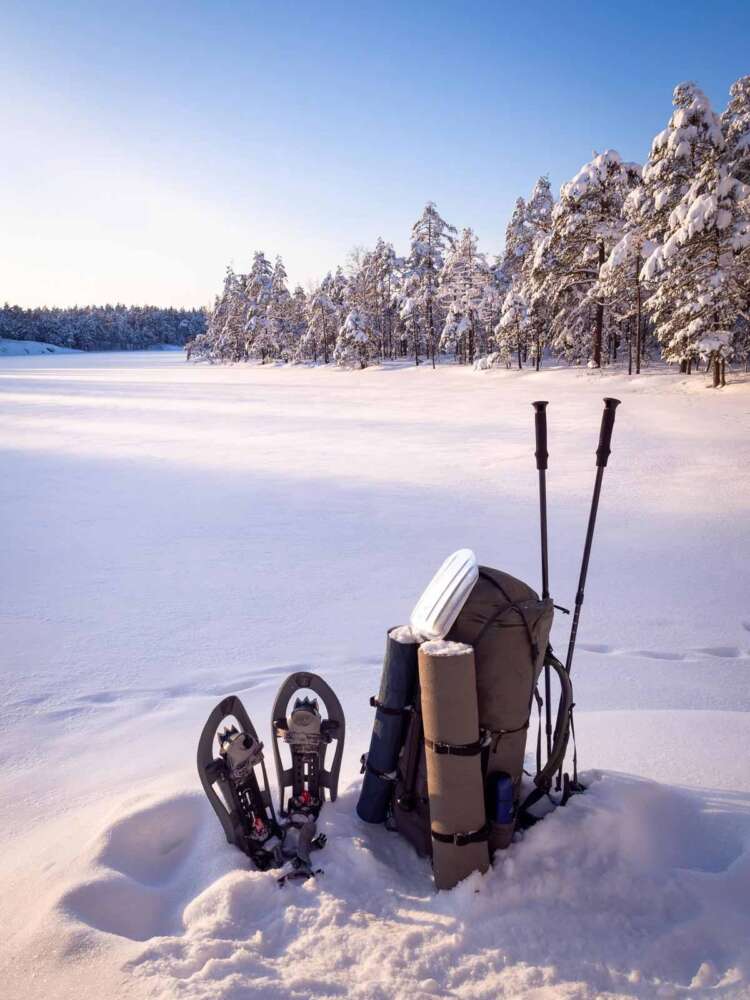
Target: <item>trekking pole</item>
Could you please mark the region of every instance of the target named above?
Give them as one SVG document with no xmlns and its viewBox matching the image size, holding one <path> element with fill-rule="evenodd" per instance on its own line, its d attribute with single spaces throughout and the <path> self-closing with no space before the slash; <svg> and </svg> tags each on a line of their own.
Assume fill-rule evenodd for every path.
<svg viewBox="0 0 750 1000">
<path fill-rule="evenodd" d="M 546 484 L 546 474 L 548 458 L 547 443 L 546 401 L 537 401 L 532 403 L 534 410 L 536 445 L 535 455 L 539 481 L 542 576 L 542 600 L 549 599 L 548 556 Z M 551 693 L 551 677 L 549 664 L 545 663 L 544 670 L 545 704 L 545 723 L 547 759 L 551 756 L 552 746 Z"/>
<path fill-rule="evenodd" d="M 570 674 L 580 614 L 584 598 L 584 591 L 598 507 L 603 475 L 610 453 L 610 446 L 616 410 L 621 401 L 615 398 L 605 397 L 596 457 L 597 469 L 580 574 L 566 660 L 566 671 Z"/>
</svg>

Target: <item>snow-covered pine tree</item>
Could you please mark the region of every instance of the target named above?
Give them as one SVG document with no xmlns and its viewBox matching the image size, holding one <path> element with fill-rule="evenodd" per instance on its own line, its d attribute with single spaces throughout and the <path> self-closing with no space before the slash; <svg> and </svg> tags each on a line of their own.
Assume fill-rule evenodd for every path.
<svg viewBox="0 0 750 1000">
<path fill-rule="evenodd" d="M 428 201 L 421 215 L 412 228 L 410 252 L 405 264 L 400 314 L 412 331 L 416 364 L 419 364 L 420 339 L 424 341 L 434 369 L 435 364 L 439 318 L 436 314 L 438 307 L 438 285 L 446 254 L 454 245 L 456 229 L 440 216 L 434 203 Z"/>
<path fill-rule="evenodd" d="M 747 188 L 731 175 L 722 160 L 720 148 L 714 146 L 709 151 L 697 176 L 669 217 L 665 241 L 649 257 L 643 269 L 644 278 L 651 281 L 658 277 L 658 285 L 650 303 L 665 358 L 682 364 L 697 356 L 704 358 L 713 369 L 713 385 L 725 385 L 725 362 L 732 356 L 734 331 L 743 303 L 743 257 L 750 245 L 750 225 L 743 210 L 743 199 L 747 197 Z"/>
<path fill-rule="evenodd" d="M 726 141 L 724 162 L 731 174 L 748 187 L 748 194 L 743 203 L 743 211 L 746 218 L 750 218 L 750 76 L 745 76 L 735 81 L 730 90 L 730 101 L 721 119 Z M 744 250 L 741 260 L 741 280 L 744 287 L 744 307 L 735 336 L 735 356 L 744 360 L 746 367 L 750 358 L 750 251 Z"/>
<path fill-rule="evenodd" d="M 271 299 L 271 288 L 273 277 L 273 270 L 272 266 L 262 251 L 257 251 L 254 255 L 251 269 L 245 280 L 245 292 L 247 303 L 245 330 L 247 337 L 247 355 L 260 358 L 265 363 L 270 357 L 274 357 L 277 347 L 269 321 L 269 306 Z"/>
<path fill-rule="evenodd" d="M 523 198 L 519 197 L 516 202 L 511 218 L 506 228 L 505 244 L 501 267 L 506 280 L 509 286 L 515 282 L 517 283 L 522 270 L 524 261 L 532 245 L 532 234 L 527 219 L 527 205 Z"/>
<path fill-rule="evenodd" d="M 628 324 L 628 373 L 632 374 L 634 355 L 636 374 L 640 373 L 643 354 L 644 309 L 646 305 L 647 293 L 641 274 L 644 263 L 655 248 L 654 243 L 647 238 L 642 220 L 643 216 L 642 205 L 647 196 L 642 184 L 633 189 L 625 200 L 623 208 L 624 230 L 622 238 L 615 244 L 600 271 L 597 294 L 605 303 L 614 319 Z"/>
<path fill-rule="evenodd" d="M 441 278 L 441 298 L 449 307 L 440 342 L 440 349 L 454 351 L 458 359 L 473 363 L 476 354 L 485 353 L 486 346 L 483 342 L 485 332 L 481 322 L 484 301 L 488 291 L 490 280 L 490 271 L 484 254 L 478 251 L 476 236 L 471 228 L 465 228 L 446 259 Z"/>
<path fill-rule="evenodd" d="M 622 208 L 625 198 L 640 176 L 640 166 L 623 162 L 615 149 L 597 155 L 561 188 L 561 197 L 552 214 L 552 230 L 537 254 L 536 265 L 545 271 L 544 289 L 551 306 L 551 327 L 556 347 L 570 359 L 581 359 L 588 354 L 590 367 L 601 367 L 605 312 L 604 303 L 596 294 L 599 272 L 613 246 L 621 237 L 623 225 Z"/>
<path fill-rule="evenodd" d="M 300 342 L 299 357 L 317 362 L 320 356 L 326 365 L 330 360 L 338 329 L 338 310 L 332 298 L 334 280 L 330 271 L 307 298 L 307 324 L 305 334 Z"/>
<path fill-rule="evenodd" d="M 730 102 L 721 117 L 721 123 L 724 131 L 726 146 L 725 162 L 732 175 L 746 185 L 750 185 L 750 74 L 735 81 L 730 88 Z"/>
<path fill-rule="evenodd" d="M 287 285 L 287 275 L 281 256 L 276 256 L 270 287 L 270 292 L 267 310 L 267 326 L 270 342 L 273 346 L 273 356 L 288 362 L 293 356 L 296 345 L 292 334 L 291 297 Z"/>
<path fill-rule="evenodd" d="M 643 227 L 647 237 L 657 245 L 663 242 L 669 227 L 669 218 L 693 182 L 707 156 L 715 154 L 725 146 L 719 119 L 714 113 L 706 96 L 696 84 L 688 81 L 678 85 L 673 92 L 674 111 L 666 128 L 654 137 L 649 156 L 642 173 L 644 195 L 641 200 L 638 220 Z"/>
</svg>

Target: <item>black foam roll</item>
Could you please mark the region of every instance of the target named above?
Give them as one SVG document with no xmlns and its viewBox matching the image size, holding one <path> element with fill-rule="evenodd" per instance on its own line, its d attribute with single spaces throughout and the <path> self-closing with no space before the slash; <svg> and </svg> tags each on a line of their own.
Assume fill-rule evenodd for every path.
<svg viewBox="0 0 750 1000">
<path fill-rule="evenodd" d="M 418 641 L 407 625 L 391 630 L 388 634 L 380 687 L 376 703 L 376 713 L 360 796 L 356 808 L 361 819 L 372 824 L 385 822 L 389 801 L 393 788 L 396 768 L 408 721 L 408 709 L 412 702 L 418 674 Z"/>
</svg>

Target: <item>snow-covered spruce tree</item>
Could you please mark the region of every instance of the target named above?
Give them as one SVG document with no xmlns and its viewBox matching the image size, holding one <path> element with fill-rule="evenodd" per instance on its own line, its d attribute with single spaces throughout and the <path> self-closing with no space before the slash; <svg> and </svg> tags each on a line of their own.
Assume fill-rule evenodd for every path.
<svg viewBox="0 0 750 1000">
<path fill-rule="evenodd" d="M 435 364 L 439 324 L 438 309 L 438 285 L 446 253 L 454 246 L 456 229 L 450 225 L 440 216 L 434 203 L 428 201 L 421 215 L 412 228 L 409 257 L 405 261 L 400 313 L 402 319 L 412 331 L 415 359 L 415 363 L 419 365 L 420 341 L 424 343 L 434 368 Z"/>
<path fill-rule="evenodd" d="M 307 330 L 307 297 L 301 285 L 296 285 L 292 294 L 289 306 L 289 331 L 286 360 L 291 361 L 297 360 L 300 356 L 300 346 Z"/>
<path fill-rule="evenodd" d="M 394 349 L 394 330 L 396 322 L 398 302 L 398 269 L 401 263 L 395 253 L 393 245 L 379 238 L 373 251 L 368 255 L 367 266 L 369 274 L 368 279 L 373 299 L 371 309 L 375 317 L 375 325 L 379 339 L 381 359 L 392 358 Z"/>
<path fill-rule="evenodd" d="M 277 345 L 274 339 L 274 332 L 269 321 L 269 307 L 272 292 L 273 268 L 261 250 L 254 254 L 251 269 L 245 280 L 245 292 L 247 303 L 245 330 L 247 337 L 247 355 L 261 359 L 263 363 L 275 356 Z"/>
<path fill-rule="evenodd" d="M 296 345 L 292 333 L 291 298 L 287 285 L 287 274 L 281 256 L 276 256 L 270 287 L 270 292 L 267 310 L 267 328 L 270 342 L 273 346 L 273 356 L 288 361 L 293 357 Z"/>
<path fill-rule="evenodd" d="M 516 288 L 519 284 L 517 279 L 503 301 L 501 318 L 494 330 L 494 342 L 501 359 L 509 366 L 511 357 L 515 353 L 519 370 L 523 367 L 522 363 L 523 351 L 529 323 L 527 305 L 525 300 Z"/>
<path fill-rule="evenodd" d="M 532 233 L 527 220 L 527 205 L 523 198 L 519 197 L 516 202 L 511 218 L 506 228 L 505 243 L 501 266 L 502 271 L 509 286 L 515 282 L 517 284 L 522 270 L 524 261 L 532 246 Z"/>
<path fill-rule="evenodd" d="M 605 314 L 604 302 L 597 295 L 597 283 L 600 270 L 615 243 L 621 238 L 623 225 L 622 207 L 629 190 L 637 183 L 640 171 L 637 165 L 623 162 L 615 149 L 597 155 L 561 188 L 560 200 L 553 210 L 551 232 L 537 252 L 536 266 L 544 273 L 543 290 L 550 304 L 553 341 L 557 349 L 570 360 L 581 360 L 587 356 L 591 367 L 601 367 Z"/>
<path fill-rule="evenodd" d="M 526 224 L 529 231 L 530 246 L 524 257 L 517 291 L 526 304 L 528 325 L 527 333 L 536 370 L 540 369 L 543 350 L 547 340 L 550 317 L 550 310 L 545 287 L 545 273 L 537 270 L 537 253 L 540 261 L 544 259 L 543 248 L 551 232 L 554 201 L 547 176 L 542 176 L 538 180 L 526 205 Z"/>
<path fill-rule="evenodd" d="M 237 273 L 229 266 L 226 273 L 222 293 L 217 297 L 210 313 L 205 333 L 195 339 L 191 345 L 190 355 L 194 358 L 201 358 L 214 362 L 236 362 L 246 359 L 245 315 L 247 306 L 244 290 L 244 276 Z"/>
<path fill-rule="evenodd" d="M 365 251 L 357 249 L 351 253 L 348 268 L 349 272 L 341 315 L 344 318 L 339 330 L 334 351 L 334 360 L 340 367 L 356 367 L 365 368 L 379 354 L 379 340 L 374 320 L 373 309 L 375 301 L 373 293 L 373 274 L 370 264 L 370 255 Z"/>
<path fill-rule="evenodd" d="M 525 300 L 523 305 L 524 319 L 522 326 L 517 324 L 511 316 L 503 325 L 503 314 L 506 307 L 512 309 L 511 303 L 519 304 L 522 298 L 521 279 L 524 261 L 532 247 L 532 233 L 527 221 L 527 206 L 523 198 L 518 197 L 511 218 L 506 228 L 504 252 L 499 262 L 499 269 L 490 271 L 491 280 L 487 295 L 489 324 L 487 328 L 492 332 L 491 339 L 497 347 L 502 362 L 506 363 L 509 356 L 509 350 L 519 347 L 519 358 L 526 355 L 527 347 L 525 338 L 527 329 Z M 519 344 L 509 348 L 510 327 L 514 329 L 519 339 Z M 490 302 L 499 306 L 499 314 L 496 321 L 492 322 L 492 310 Z"/>
<path fill-rule="evenodd" d="M 194 339 L 190 351 L 190 356 L 195 359 L 203 359 L 211 362 L 229 360 L 220 356 L 218 345 L 219 333 L 225 322 L 229 298 L 229 287 L 234 277 L 232 267 L 227 267 L 222 293 L 215 296 L 213 307 L 209 311 L 205 332 Z"/>
<path fill-rule="evenodd" d="M 700 355 L 713 368 L 713 385 L 725 385 L 725 361 L 732 356 L 734 331 L 743 303 L 743 256 L 750 245 L 750 225 L 743 211 L 743 200 L 748 194 L 748 188 L 731 175 L 722 161 L 719 150 L 715 149 L 706 158 L 697 176 L 669 217 L 665 241 L 649 257 L 643 268 L 643 276 L 651 282 L 658 276 L 658 285 L 650 304 L 666 360 L 680 362 Z"/>
<path fill-rule="evenodd" d="M 347 313 L 344 321 L 339 331 L 332 357 L 338 366 L 348 368 L 358 367 L 362 369 L 368 367 L 373 331 L 368 319 L 357 307 L 353 306 Z"/>
<path fill-rule="evenodd" d="M 471 228 L 466 228 L 447 256 L 441 278 L 441 299 L 449 307 L 442 333 L 440 344 L 440 349 L 453 351 L 459 361 L 473 363 L 476 355 L 486 353 L 485 332 L 481 320 L 484 300 L 490 284 L 490 271 L 484 255 L 478 251 L 476 236 Z"/>
</svg>

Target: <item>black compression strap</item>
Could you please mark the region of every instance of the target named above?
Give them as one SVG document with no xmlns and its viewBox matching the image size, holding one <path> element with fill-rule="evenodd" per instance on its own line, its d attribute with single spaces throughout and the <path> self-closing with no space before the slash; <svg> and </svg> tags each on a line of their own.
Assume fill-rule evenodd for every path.
<svg viewBox="0 0 750 1000">
<path fill-rule="evenodd" d="M 412 712 L 412 708 L 408 706 L 401 709 L 384 706 L 375 696 L 371 696 L 369 701 L 370 706 L 383 713 L 388 715 L 403 716 L 409 716 Z"/>
<path fill-rule="evenodd" d="M 397 775 L 395 771 L 386 772 L 373 767 L 367 760 L 363 760 L 362 763 L 361 773 L 368 771 L 380 779 L 393 782 L 397 779 Z"/>
<path fill-rule="evenodd" d="M 464 846 L 473 843 L 482 842 L 488 840 L 489 834 L 489 825 L 486 824 L 478 830 L 470 832 L 460 832 L 452 834 L 446 834 L 438 832 L 432 827 L 431 832 L 432 839 L 442 843 L 450 843 L 456 846 Z"/>
<path fill-rule="evenodd" d="M 482 751 L 487 744 L 485 739 L 481 738 L 473 743 L 460 745 L 451 744 L 439 741 L 433 741 L 425 737 L 424 742 L 426 747 L 434 753 L 459 756 L 474 756 L 482 752 Z"/>
</svg>

